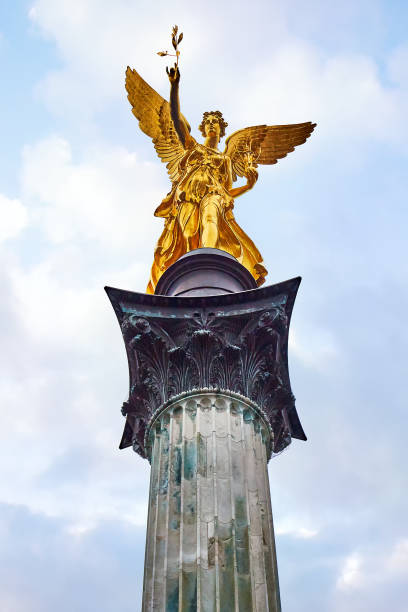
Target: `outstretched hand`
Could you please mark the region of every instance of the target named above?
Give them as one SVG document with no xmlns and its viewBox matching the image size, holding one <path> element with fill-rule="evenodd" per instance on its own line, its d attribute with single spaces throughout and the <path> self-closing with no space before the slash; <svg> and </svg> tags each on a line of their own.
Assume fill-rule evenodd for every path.
<svg viewBox="0 0 408 612">
<path fill-rule="evenodd" d="M 247 184 L 235 188 L 229 189 L 228 194 L 233 198 L 238 197 L 246 192 L 252 188 L 255 184 L 258 178 L 258 174 L 257 170 L 253 167 L 249 167 L 246 171 Z"/>
<path fill-rule="evenodd" d="M 248 188 L 252 188 L 254 186 L 258 179 L 258 173 L 256 169 L 254 168 L 249 168 L 246 173 L 247 183 Z"/>
<path fill-rule="evenodd" d="M 179 82 L 180 78 L 180 72 L 178 67 L 176 63 L 175 62 L 174 67 L 170 68 L 166 67 L 166 71 L 169 78 L 170 83 L 172 84 L 176 84 Z"/>
</svg>

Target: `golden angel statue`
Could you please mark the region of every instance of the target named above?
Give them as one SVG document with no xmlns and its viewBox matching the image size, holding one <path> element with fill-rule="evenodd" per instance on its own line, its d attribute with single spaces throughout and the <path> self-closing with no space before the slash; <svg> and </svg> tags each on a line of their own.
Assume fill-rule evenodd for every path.
<svg viewBox="0 0 408 612">
<path fill-rule="evenodd" d="M 126 88 L 133 113 L 139 121 L 140 129 L 151 138 L 158 156 L 166 165 L 172 184 L 171 190 L 156 209 L 154 215 L 165 219 L 164 229 L 157 243 L 147 293 L 153 293 L 159 278 L 170 265 L 187 252 L 202 247 L 211 247 L 227 251 L 251 272 L 258 286 L 264 283 L 267 271 L 262 262 L 262 256 L 252 241 L 236 222 L 233 212 L 235 198 L 250 190 L 258 179 L 257 164 L 273 164 L 307 140 L 316 125 L 310 122 L 297 124 L 272 126 L 262 125 L 241 129 L 227 138 L 224 151 L 218 149 L 219 140 L 225 135 L 226 124 L 220 111 L 205 112 L 199 128 L 204 138 L 204 144 L 198 143 L 191 134 L 190 126 L 180 111 L 179 92 L 180 73 L 177 63 L 174 67 L 167 71 L 170 83 L 170 102 L 168 102 L 144 81 L 137 72 L 128 67 L 126 73 Z M 244 186 L 232 187 L 238 177 L 245 177 L 247 182 Z"/>
</svg>

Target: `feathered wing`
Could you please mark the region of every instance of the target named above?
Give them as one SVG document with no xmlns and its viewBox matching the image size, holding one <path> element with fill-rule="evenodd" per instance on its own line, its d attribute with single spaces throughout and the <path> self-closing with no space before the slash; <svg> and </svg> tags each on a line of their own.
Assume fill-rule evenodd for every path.
<svg viewBox="0 0 408 612">
<path fill-rule="evenodd" d="M 126 89 L 128 93 L 128 99 L 132 107 L 132 112 L 139 121 L 139 125 L 142 131 L 152 139 L 156 151 L 162 162 L 166 164 L 167 170 L 173 184 L 179 179 L 179 164 L 186 152 L 177 135 L 171 116 L 169 103 L 145 82 L 137 72 L 128 67 L 126 73 Z"/>
<path fill-rule="evenodd" d="M 235 179 L 237 175 L 241 177 L 246 175 L 246 171 L 249 165 L 255 167 L 259 164 L 275 164 L 279 159 L 283 158 L 297 146 L 304 143 L 313 131 L 316 124 L 309 122 L 305 123 L 273 126 L 262 125 L 245 128 L 234 133 L 227 138 L 224 154 L 228 155 L 231 159 Z"/>
</svg>

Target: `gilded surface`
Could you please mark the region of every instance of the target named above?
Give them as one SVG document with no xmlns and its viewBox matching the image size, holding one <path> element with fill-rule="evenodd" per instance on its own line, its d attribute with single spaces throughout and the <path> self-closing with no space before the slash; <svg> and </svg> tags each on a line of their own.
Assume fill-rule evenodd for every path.
<svg viewBox="0 0 408 612">
<path fill-rule="evenodd" d="M 128 67 L 126 73 L 126 86 L 133 113 L 139 121 L 139 125 L 143 132 L 152 138 L 156 153 L 166 165 L 172 184 L 171 190 L 155 211 L 155 215 L 165 219 L 165 225 L 156 247 L 147 293 L 154 293 L 157 281 L 167 268 L 188 251 L 202 247 L 218 248 L 231 254 L 250 271 L 259 286 L 264 282 L 267 271 L 262 262 L 262 256 L 253 242 L 236 222 L 233 212 L 235 198 L 250 190 L 256 182 L 258 164 L 273 164 L 307 140 L 316 125 L 309 122 L 298 124 L 272 126 L 262 125 L 245 128 L 234 133 L 227 138 L 224 152 L 218 149 L 220 139 L 224 136 L 227 125 L 219 111 L 205 112 L 199 128 L 204 138 L 204 144 L 197 142 L 190 133 L 190 126 L 180 111 L 179 94 L 180 71 L 177 65 L 168 72 L 170 84 L 170 99 L 169 103 L 144 81 L 137 72 Z M 232 186 L 238 177 L 245 177 L 246 184 L 236 187 Z"/>
</svg>

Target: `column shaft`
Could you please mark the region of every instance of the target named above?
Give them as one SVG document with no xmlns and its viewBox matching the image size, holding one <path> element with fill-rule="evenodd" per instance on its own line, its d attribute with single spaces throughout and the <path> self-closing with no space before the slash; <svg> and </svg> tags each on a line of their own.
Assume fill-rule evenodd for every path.
<svg viewBox="0 0 408 612">
<path fill-rule="evenodd" d="M 280 602 L 274 536 L 267 466 L 267 448 L 270 437 L 269 427 L 255 408 L 241 399 L 214 392 L 196 392 L 170 405 L 155 420 L 150 430 L 148 445 L 152 463 L 144 582 L 143 611 L 189 611 L 216 612 L 239 611 L 280 612 Z"/>
</svg>

